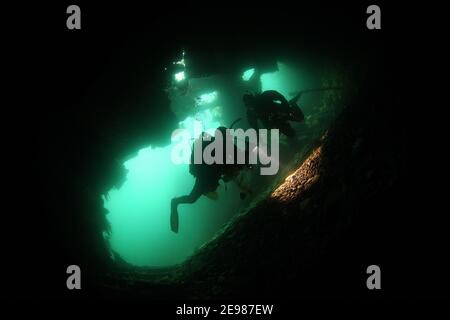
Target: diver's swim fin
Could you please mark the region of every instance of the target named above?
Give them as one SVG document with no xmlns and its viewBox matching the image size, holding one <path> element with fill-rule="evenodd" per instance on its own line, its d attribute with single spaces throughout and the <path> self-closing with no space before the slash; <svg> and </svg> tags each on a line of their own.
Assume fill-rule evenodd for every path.
<svg viewBox="0 0 450 320">
<path fill-rule="evenodd" d="M 178 233 L 179 225 L 179 220 L 178 213 L 176 209 L 172 208 L 171 212 L 170 221 L 171 229 L 174 233 Z"/>
</svg>

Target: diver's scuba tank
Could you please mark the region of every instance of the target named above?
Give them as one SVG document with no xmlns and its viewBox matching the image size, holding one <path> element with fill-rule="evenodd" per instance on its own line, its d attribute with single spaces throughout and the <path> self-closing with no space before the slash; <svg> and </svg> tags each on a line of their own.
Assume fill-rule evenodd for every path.
<svg viewBox="0 0 450 320">
<path fill-rule="evenodd" d="M 204 135 L 208 133 L 202 132 L 200 136 L 194 140 L 194 141 L 191 148 L 192 149 L 189 167 L 189 173 L 195 177 L 199 176 L 202 169 L 203 168 L 208 165 L 204 164 L 206 163 L 195 164 L 194 161 L 195 156 L 195 152 L 194 152 L 196 144 L 200 143 L 202 148 L 201 149 L 203 154 L 203 149 L 210 143 L 214 140 L 212 139 L 208 140 L 210 141 L 205 141 L 204 145 L 202 141 Z"/>
</svg>

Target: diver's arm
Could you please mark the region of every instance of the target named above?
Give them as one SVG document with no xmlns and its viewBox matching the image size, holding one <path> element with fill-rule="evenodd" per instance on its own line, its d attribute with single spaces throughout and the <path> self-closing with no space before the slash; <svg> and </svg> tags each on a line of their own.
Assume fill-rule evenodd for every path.
<svg viewBox="0 0 450 320">
<path fill-rule="evenodd" d="M 299 91 L 293 98 L 289 100 L 289 105 L 296 103 L 297 103 L 301 96 L 303 95 L 304 91 Z"/>
</svg>

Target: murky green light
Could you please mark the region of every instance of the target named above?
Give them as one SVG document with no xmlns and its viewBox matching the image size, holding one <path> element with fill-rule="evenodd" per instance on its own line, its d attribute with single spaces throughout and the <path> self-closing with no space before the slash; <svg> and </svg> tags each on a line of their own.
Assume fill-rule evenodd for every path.
<svg viewBox="0 0 450 320">
<path fill-rule="evenodd" d="M 209 104 L 215 101 L 216 100 L 218 95 L 217 91 L 212 91 L 214 92 L 207 93 L 200 95 L 198 103 L 198 105 L 202 105 Z"/>
<path fill-rule="evenodd" d="M 177 235 L 170 230 L 170 201 L 173 197 L 188 194 L 191 190 L 195 179 L 189 172 L 187 164 L 175 164 L 170 160 L 175 141 L 164 147 L 149 147 L 139 150 L 137 156 L 125 162 L 124 166 L 128 171 L 125 183 L 120 188 L 110 190 L 104 201 L 105 208 L 109 211 L 107 218 L 111 226 L 111 234 L 109 241 L 111 248 L 126 261 L 134 265 L 143 266 L 168 266 L 182 262 L 198 248 L 213 237 L 232 215 L 240 211 L 242 203 L 239 197 L 239 191 L 233 183 L 228 183 L 226 191 L 224 185 L 218 188 L 219 200 L 212 200 L 203 196 L 193 205 L 179 205 L 180 229 Z M 202 110 L 179 122 L 179 128 L 188 129 L 194 139 L 194 121 L 201 121 L 204 130 L 213 134 L 216 127 L 229 125 L 230 119 L 219 117 L 213 112 L 217 105 L 223 106 L 224 114 L 234 107 L 240 109 L 241 96 L 239 92 L 233 97 L 234 92 L 222 90 L 222 86 L 216 89 L 198 97 L 206 109 L 200 108 L 191 110 Z M 288 98 L 290 92 L 305 88 L 298 74 L 280 62 L 279 71 L 261 75 L 262 90 L 274 89 L 279 91 Z M 193 140 L 185 141 L 186 149 L 190 150 Z M 242 116 L 245 117 L 245 109 L 242 109 Z M 181 72 L 179 79 L 185 74 Z M 238 116 L 233 114 L 233 119 Z"/>
<path fill-rule="evenodd" d="M 150 147 L 139 150 L 138 155 L 123 164 L 128 171 L 125 183 L 118 189 L 109 190 L 108 196 L 104 201 L 105 208 L 109 211 L 107 218 L 111 226 L 110 247 L 126 261 L 135 265 L 167 266 L 181 262 L 197 248 L 210 238 L 223 222 L 218 216 L 221 210 L 217 210 L 216 205 L 227 208 L 226 203 L 231 202 L 229 197 L 237 198 L 232 191 L 215 201 L 202 197 L 193 205 L 180 206 L 180 231 L 177 235 L 171 232 L 169 223 L 170 201 L 173 197 L 189 193 L 194 183 L 194 177 L 188 173 L 188 164 L 174 164 L 171 159 L 171 154 L 174 144 L 161 148 Z M 214 120 L 209 110 L 205 110 L 180 122 L 180 127 L 189 130 L 194 136 L 194 121 L 202 121 L 203 129 L 211 133 L 221 124 Z M 193 142 L 188 141 L 188 150 Z"/>
<path fill-rule="evenodd" d="M 305 88 L 304 80 L 299 72 L 287 66 L 286 64 L 278 62 L 278 71 L 275 72 L 262 74 L 260 78 L 261 80 L 261 87 L 262 91 L 269 90 L 275 90 L 279 92 L 285 96 L 289 100 L 293 95 L 293 93 Z"/>
<path fill-rule="evenodd" d="M 181 81 L 185 79 L 185 73 L 186 72 L 182 71 L 175 74 L 175 80 L 177 81 Z"/>
<path fill-rule="evenodd" d="M 253 68 L 247 70 L 243 73 L 242 78 L 245 81 L 249 81 L 253 75 L 255 71 L 255 69 Z"/>
</svg>

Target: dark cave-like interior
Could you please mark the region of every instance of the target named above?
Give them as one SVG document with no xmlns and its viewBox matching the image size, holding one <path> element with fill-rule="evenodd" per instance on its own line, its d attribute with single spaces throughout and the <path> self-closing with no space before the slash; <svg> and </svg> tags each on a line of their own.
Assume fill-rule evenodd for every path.
<svg viewBox="0 0 450 320">
<path fill-rule="evenodd" d="M 275 11 L 265 7 L 226 8 L 219 14 L 196 16 L 194 7 L 153 11 L 86 4 L 86 26 L 77 35 L 51 29 L 55 21 L 47 20 L 42 28 L 47 31 L 36 46 L 56 45 L 49 53 L 35 52 L 40 61 L 34 74 L 46 74 L 45 89 L 29 94 L 37 102 L 28 109 L 16 109 L 30 147 L 23 151 L 23 143 L 11 147 L 10 152 L 32 177 L 17 179 L 12 188 L 18 191 L 8 199 L 25 213 L 12 215 L 5 225 L 21 231 L 12 238 L 18 245 L 7 249 L 2 274 L 18 274 L 4 281 L 5 290 L 13 296 L 64 298 L 224 299 L 243 298 L 379 298 L 380 294 L 366 290 L 366 266 L 376 263 L 385 270 L 383 294 L 388 297 L 411 297 L 429 294 L 441 295 L 444 289 L 428 290 L 447 265 L 431 254 L 441 251 L 440 247 L 426 246 L 416 236 L 417 227 L 423 223 L 422 217 L 413 215 L 407 207 L 417 195 L 417 189 L 411 181 L 413 170 L 408 160 L 411 143 L 409 112 L 405 111 L 405 56 L 398 50 L 401 31 L 394 27 L 390 15 L 386 14 L 386 25 L 391 31 L 370 32 L 356 19 L 344 19 L 366 11 L 364 6 L 331 5 L 325 6 L 310 4 L 297 11 L 288 6 L 281 6 Z M 169 198 L 189 192 L 194 180 L 186 168 L 166 167 L 153 151 L 170 153 L 172 131 L 193 125 L 187 121 L 196 117 L 185 105 L 178 92 L 170 92 L 167 84 L 187 80 L 201 89 L 195 97 L 195 107 L 209 109 L 210 130 L 219 125 L 226 126 L 241 118 L 237 126 L 245 129 L 250 126 L 243 111 L 242 95 L 250 89 L 256 92 L 275 89 L 287 96 L 294 90 L 334 87 L 339 89 L 308 93 L 299 104 L 305 116 L 305 122 L 294 125 L 296 140 L 280 139 L 280 172 L 269 178 L 250 173 L 246 177 L 254 192 L 241 200 L 237 187 L 223 184 L 219 190 L 219 201 L 201 197 L 196 206 L 180 206 L 180 232 L 176 235 L 169 230 Z M 66 291 L 66 265 L 78 264 L 83 271 L 83 291 Z M 134 173 L 144 189 L 129 189 L 142 204 L 139 212 L 129 209 L 131 199 L 121 199 Z M 432 279 L 409 281 L 418 270 L 428 270 Z M 32 261 L 40 261 L 32 267 L 36 276 L 31 288 L 27 276 Z M 30 196 L 23 191 L 23 181 L 29 181 L 36 188 Z M 296 74 L 291 80 L 280 79 L 283 72 Z M 116 23 L 106 23 L 112 16 L 121 16 Z M 27 77 L 24 82 L 34 84 L 40 82 Z M 419 253 L 430 259 L 416 259 Z"/>
</svg>

